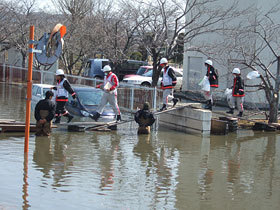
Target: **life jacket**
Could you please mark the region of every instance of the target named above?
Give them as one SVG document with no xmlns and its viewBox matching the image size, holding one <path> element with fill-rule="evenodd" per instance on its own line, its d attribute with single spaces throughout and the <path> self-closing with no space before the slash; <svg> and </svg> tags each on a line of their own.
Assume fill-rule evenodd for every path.
<svg viewBox="0 0 280 210">
<path fill-rule="evenodd" d="M 207 72 L 206 76 L 208 76 L 210 85 L 210 87 L 214 87 L 217 88 L 219 87 L 218 80 L 218 75 L 215 69 L 213 68 L 215 67 L 209 66 L 208 65 Z"/>
<path fill-rule="evenodd" d="M 117 87 L 119 86 L 119 82 L 117 77 L 114 73 L 110 73 L 112 74 L 106 76 L 105 74 L 104 79 L 104 87 L 109 84 L 106 83 L 109 83 L 111 87 L 116 87 L 111 91 L 109 92 L 112 93 L 117 93 Z M 117 84 L 115 84 L 113 80 L 115 78 L 117 80 Z"/>
<path fill-rule="evenodd" d="M 170 67 L 167 67 L 169 68 L 163 70 L 163 75 L 162 84 L 164 88 L 165 89 L 172 88 L 172 79 L 168 74 Z"/>
<path fill-rule="evenodd" d="M 57 97 L 56 101 L 68 101 L 68 92 L 64 87 L 63 85 L 65 80 L 67 79 L 63 78 L 58 84 L 57 82 Z"/>
<path fill-rule="evenodd" d="M 245 96 L 244 85 L 242 80 L 240 76 L 236 77 L 235 76 L 234 81 L 232 93 L 232 96 L 235 97 L 243 97 Z"/>
</svg>

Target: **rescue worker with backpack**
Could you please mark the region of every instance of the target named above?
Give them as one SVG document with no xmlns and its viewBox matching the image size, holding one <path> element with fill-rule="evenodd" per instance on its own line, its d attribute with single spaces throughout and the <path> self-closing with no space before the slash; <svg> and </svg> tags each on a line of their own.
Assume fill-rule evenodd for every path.
<svg viewBox="0 0 280 210">
<path fill-rule="evenodd" d="M 238 68 L 234 68 L 232 72 L 232 73 L 234 76 L 232 91 L 232 94 L 230 98 L 229 103 L 230 110 L 225 113 L 234 114 L 235 103 L 236 105 L 237 103 L 237 108 L 239 111 L 238 117 L 242 117 L 243 115 L 244 108 L 243 107 L 244 98 L 245 94 L 244 87 L 244 82 L 241 77 L 240 69 Z"/>
<path fill-rule="evenodd" d="M 76 93 L 75 93 L 67 79 L 65 77 L 64 72 L 62 69 L 58 69 L 56 72 L 56 74 L 57 86 L 52 88 L 52 89 L 56 90 L 56 109 L 55 116 L 56 120 L 53 122 L 59 124 L 61 120 L 61 116 L 67 117 L 68 118 L 67 123 L 69 123 L 74 117 L 71 115 L 69 113 L 65 108 L 65 105 L 68 100 L 68 94 L 70 93 L 75 101 L 76 99 Z"/>
<path fill-rule="evenodd" d="M 119 107 L 117 103 L 117 88 L 119 85 L 118 77 L 113 73 L 111 68 L 109 65 L 105 65 L 102 70 L 104 73 L 105 74 L 104 79 L 104 83 L 96 86 L 96 88 L 102 88 L 104 91 L 101 101 L 97 109 L 97 111 L 94 115 L 90 116 L 90 117 L 96 121 L 98 120 L 104 109 L 105 105 L 109 102 L 109 103 L 112 107 L 116 115 L 116 122 L 121 121 L 121 115 Z"/>
<path fill-rule="evenodd" d="M 171 100 L 173 101 L 173 107 L 177 104 L 178 100 L 178 99 L 173 96 L 173 89 L 175 85 L 176 87 L 177 79 L 174 70 L 168 65 L 168 61 L 166 58 L 162 58 L 160 61 L 160 66 L 162 67 L 163 71 L 163 75 L 161 83 L 161 89 L 163 89 L 163 105 L 160 111 L 166 110 L 167 108 L 168 101 Z"/>
<path fill-rule="evenodd" d="M 207 100 L 205 108 L 206 109 L 212 110 L 213 100 L 213 93 L 215 90 L 215 89 L 219 87 L 218 80 L 218 74 L 217 70 L 213 67 L 213 63 L 212 60 L 206 60 L 205 62 L 205 66 L 207 67 L 206 77 L 207 75 L 210 85 L 210 91 L 204 91 L 204 95 L 206 100 Z"/>
<path fill-rule="evenodd" d="M 134 118 L 136 122 L 139 126 L 138 130 L 138 134 L 149 134 L 150 132 L 150 127 L 155 121 L 154 115 L 153 114 L 150 110 L 150 106 L 148 102 L 145 102 L 142 109 L 137 111 L 135 114 Z"/>
</svg>

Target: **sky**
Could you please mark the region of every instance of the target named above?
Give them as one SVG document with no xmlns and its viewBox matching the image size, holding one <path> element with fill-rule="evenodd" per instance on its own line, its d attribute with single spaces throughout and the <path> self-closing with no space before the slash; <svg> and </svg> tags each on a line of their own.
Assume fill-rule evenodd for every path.
<svg viewBox="0 0 280 210">
<path fill-rule="evenodd" d="M 54 6 L 51 0 L 37 0 L 37 4 L 40 9 L 43 9 L 48 11 L 53 10 L 54 10 Z"/>
</svg>

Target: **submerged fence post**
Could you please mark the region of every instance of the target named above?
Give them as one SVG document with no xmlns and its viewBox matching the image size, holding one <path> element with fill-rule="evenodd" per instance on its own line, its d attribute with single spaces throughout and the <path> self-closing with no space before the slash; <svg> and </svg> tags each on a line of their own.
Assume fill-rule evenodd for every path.
<svg viewBox="0 0 280 210">
<path fill-rule="evenodd" d="M 3 82 L 6 82 L 6 67 L 4 62 L 3 67 Z"/>
<path fill-rule="evenodd" d="M 154 87 L 154 90 L 153 93 L 154 91 L 153 96 L 153 109 L 156 110 L 157 106 L 157 89 L 158 88 Z"/>
<path fill-rule="evenodd" d="M 131 111 L 133 111 L 134 103 L 134 88 L 131 89 L 130 103 L 130 107 Z"/>
</svg>

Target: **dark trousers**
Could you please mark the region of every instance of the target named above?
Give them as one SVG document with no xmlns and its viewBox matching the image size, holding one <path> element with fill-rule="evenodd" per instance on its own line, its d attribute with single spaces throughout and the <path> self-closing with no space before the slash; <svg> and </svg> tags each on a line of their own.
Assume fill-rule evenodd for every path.
<svg viewBox="0 0 280 210">
<path fill-rule="evenodd" d="M 68 113 L 66 109 L 65 110 L 65 106 L 66 102 L 64 101 L 57 101 L 56 104 L 56 109 L 55 116 L 57 117 L 61 117 L 59 116 L 64 115 Z"/>
</svg>

